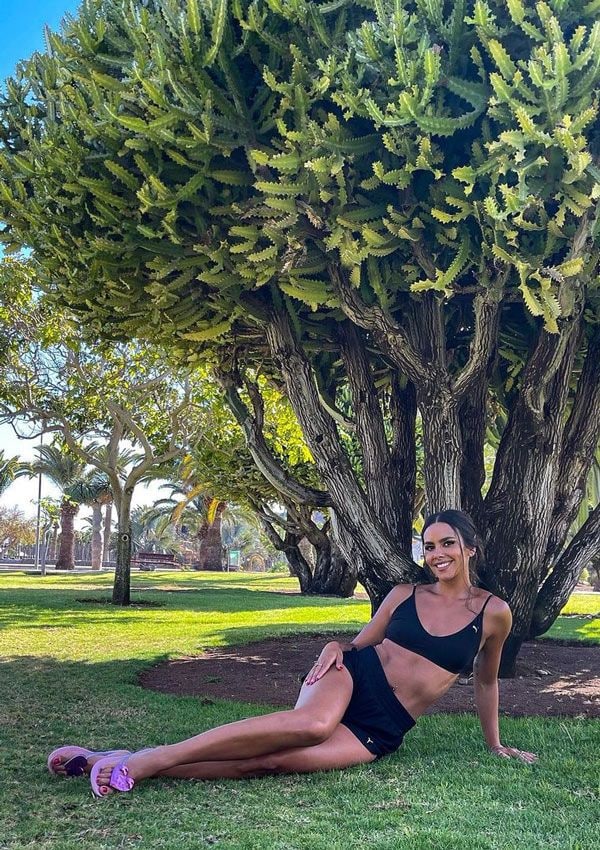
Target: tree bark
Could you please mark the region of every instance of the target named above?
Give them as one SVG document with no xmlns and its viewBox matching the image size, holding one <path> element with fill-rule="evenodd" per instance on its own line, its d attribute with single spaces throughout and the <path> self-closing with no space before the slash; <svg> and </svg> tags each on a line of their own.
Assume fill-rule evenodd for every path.
<svg viewBox="0 0 600 850">
<path fill-rule="evenodd" d="M 59 551 L 55 566 L 56 569 L 73 570 L 75 566 L 74 559 L 74 519 L 79 510 L 79 505 L 72 502 L 64 498 L 61 504 L 61 510 L 60 519 L 61 527 Z"/>
<path fill-rule="evenodd" d="M 309 564 L 302 553 L 299 545 L 302 537 L 301 532 L 295 533 L 288 529 L 284 530 L 284 536 L 279 535 L 272 524 L 261 510 L 259 516 L 264 529 L 271 543 L 277 551 L 283 552 L 289 565 L 291 575 L 298 579 L 301 594 L 309 594 L 312 582 L 312 572 Z"/>
<path fill-rule="evenodd" d="M 576 324 L 568 324 L 561 334 L 551 335 L 541 329 L 523 374 L 519 395 L 512 410 L 497 453 L 493 479 L 485 501 L 487 545 L 487 560 L 482 577 L 484 586 L 508 601 L 513 613 L 513 628 L 503 652 L 500 671 L 502 676 L 514 676 L 516 657 L 522 643 L 529 635 L 552 516 L 564 426 L 564 409 L 568 392 L 568 385 L 578 339 Z"/>
<path fill-rule="evenodd" d="M 329 546 L 317 549 L 317 562 L 314 570 L 312 586 L 309 592 L 321 595 L 331 595 L 346 598 L 352 597 L 357 584 L 357 571 L 343 556 L 339 548 L 333 541 L 329 539 Z"/>
<path fill-rule="evenodd" d="M 417 410 L 416 391 L 413 383 L 402 380 L 396 373 L 391 380 L 389 409 L 392 431 L 392 437 L 390 461 L 393 472 L 394 484 L 397 490 L 396 504 L 398 513 L 396 533 L 401 550 L 412 558 L 412 547 L 413 525 L 415 514 L 417 463 L 416 452 L 416 424 Z"/>
<path fill-rule="evenodd" d="M 485 481 L 484 451 L 486 432 L 486 411 L 487 383 L 482 381 L 474 387 L 468 395 L 461 400 L 459 407 L 459 418 L 462 448 L 460 474 L 461 506 L 472 518 L 478 530 L 484 527 L 484 502 L 482 492 Z"/>
<path fill-rule="evenodd" d="M 413 574 L 414 565 L 408 555 L 399 551 L 397 543 L 385 529 L 366 497 L 351 467 L 338 435 L 334 421 L 324 410 L 320 403 L 313 372 L 303 351 L 295 339 L 288 318 L 282 313 L 273 313 L 267 328 L 267 337 L 273 357 L 278 364 L 284 378 L 288 397 L 301 425 L 305 437 L 338 515 L 343 515 L 343 521 L 350 535 L 357 540 L 372 566 L 374 582 L 387 582 L 392 576 L 395 584 Z M 346 560 L 350 560 L 342 542 L 341 547 Z"/>
<path fill-rule="evenodd" d="M 102 565 L 102 546 L 103 542 L 102 535 L 102 505 L 99 501 L 92 504 L 92 526 L 91 549 L 91 566 L 92 570 L 100 570 Z"/>
<path fill-rule="evenodd" d="M 130 584 L 132 544 L 131 535 L 131 503 L 133 492 L 132 488 L 125 487 L 117 505 L 118 515 L 117 559 L 112 597 L 113 604 L 127 607 L 130 603 Z"/>
<path fill-rule="evenodd" d="M 461 503 L 461 468 L 462 444 L 457 402 L 448 387 L 439 384 L 435 386 L 424 386 L 417 390 L 418 402 L 421 413 L 423 433 L 423 450 L 427 461 L 424 466 L 424 473 L 426 497 L 426 514 L 432 514 L 450 508 L 460 509 Z"/>
<path fill-rule="evenodd" d="M 545 558 L 546 574 L 550 571 L 564 545 L 568 532 L 575 518 L 584 495 L 588 476 L 600 438 L 600 348 L 600 330 L 596 329 L 590 341 L 570 414 L 567 421 L 561 454 L 555 501 Z M 543 588 L 535 606 L 543 608 L 547 601 Z"/>
<path fill-rule="evenodd" d="M 224 502 L 219 502 L 215 514 L 212 524 L 207 524 L 204 536 L 200 542 L 198 553 L 198 570 L 223 571 L 223 547 L 221 533 L 222 515 L 228 503 Z"/>
<path fill-rule="evenodd" d="M 112 520 L 113 501 L 106 503 L 103 533 L 103 545 L 102 549 L 103 557 L 103 565 L 107 565 L 110 560 L 111 546 Z"/>
<path fill-rule="evenodd" d="M 414 422 L 416 410 L 412 409 L 410 391 L 402 393 L 397 378 L 393 383 L 392 389 L 393 421 L 395 428 L 393 450 L 388 444 L 383 416 L 382 401 L 378 395 L 362 332 L 346 320 L 341 330 L 341 349 L 352 394 L 356 425 L 356 434 L 360 445 L 367 500 L 381 523 L 402 552 L 410 553 L 412 522 L 412 495 L 414 491 Z M 401 407 L 403 400 L 409 409 L 403 411 Z M 413 486 L 412 491 L 406 491 L 411 482 Z M 412 434 L 406 434 L 412 427 Z"/>
</svg>

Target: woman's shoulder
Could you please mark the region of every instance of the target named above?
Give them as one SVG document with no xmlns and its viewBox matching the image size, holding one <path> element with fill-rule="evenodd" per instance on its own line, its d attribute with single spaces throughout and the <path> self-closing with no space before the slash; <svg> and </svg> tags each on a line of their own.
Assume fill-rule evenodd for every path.
<svg viewBox="0 0 600 850">
<path fill-rule="evenodd" d="M 410 597 L 414 591 L 416 585 L 403 583 L 395 585 L 385 598 L 383 605 L 384 604 L 391 608 L 394 608 Z"/>
<path fill-rule="evenodd" d="M 493 614 L 510 614 L 510 607 L 506 601 L 492 593 L 482 588 L 477 588 L 477 598 L 481 600 L 487 611 Z"/>
<path fill-rule="evenodd" d="M 510 608 L 507 602 L 499 597 L 486 591 L 480 589 L 480 594 L 483 601 L 482 610 L 484 612 L 485 618 L 490 625 L 492 631 L 499 631 L 503 633 L 510 629 L 512 622 L 512 616 Z"/>
</svg>

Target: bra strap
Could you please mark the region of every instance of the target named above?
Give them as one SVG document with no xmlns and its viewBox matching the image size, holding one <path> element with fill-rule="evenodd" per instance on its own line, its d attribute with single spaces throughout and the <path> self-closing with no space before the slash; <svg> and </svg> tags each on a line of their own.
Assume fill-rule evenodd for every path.
<svg viewBox="0 0 600 850">
<path fill-rule="evenodd" d="M 490 593 L 490 594 L 484 603 L 480 612 L 480 616 L 483 616 L 483 614 L 488 603 L 493 596 L 494 595 Z"/>
</svg>

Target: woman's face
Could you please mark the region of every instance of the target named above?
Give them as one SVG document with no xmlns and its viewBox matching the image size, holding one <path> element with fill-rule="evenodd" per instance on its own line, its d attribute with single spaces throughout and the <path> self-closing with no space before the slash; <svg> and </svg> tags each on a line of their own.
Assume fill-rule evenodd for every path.
<svg viewBox="0 0 600 850">
<path fill-rule="evenodd" d="M 470 556 L 475 554 L 475 550 L 467 548 L 459 534 L 449 525 L 443 522 L 436 522 L 429 526 L 424 533 L 423 537 L 425 562 L 439 581 L 448 581 L 459 576 L 468 577 L 468 561 Z"/>
</svg>

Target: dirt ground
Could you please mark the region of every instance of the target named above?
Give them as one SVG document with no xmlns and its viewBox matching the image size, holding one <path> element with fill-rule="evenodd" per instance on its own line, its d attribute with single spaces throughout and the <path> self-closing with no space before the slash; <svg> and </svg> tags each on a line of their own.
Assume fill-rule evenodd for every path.
<svg viewBox="0 0 600 850">
<path fill-rule="evenodd" d="M 226 699 L 285 707 L 293 705 L 300 686 L 300 678 L 309 669 L 325 642 L 333 638 L 329 635 L 265 640 L 247 645 L 208 650 L 200 656 L 184 658 L 161 664 L 144 672 L 139 680 L 143 687 L 158 691 L 199 697 L 203 700 Z M 524 645 L 519 657 L 517 677 L 511 680 L 500 680 L 500 713 L 512 716 L 547 716 L 600 717 L 600 646 L 564 646 L 546 642 L 531 642 Z M 459 681 L 429 712 L 470 712 L 474 710 L 473 685 Z M 339 639 L 348 640 L 347 634 Z"/>
</svg>

